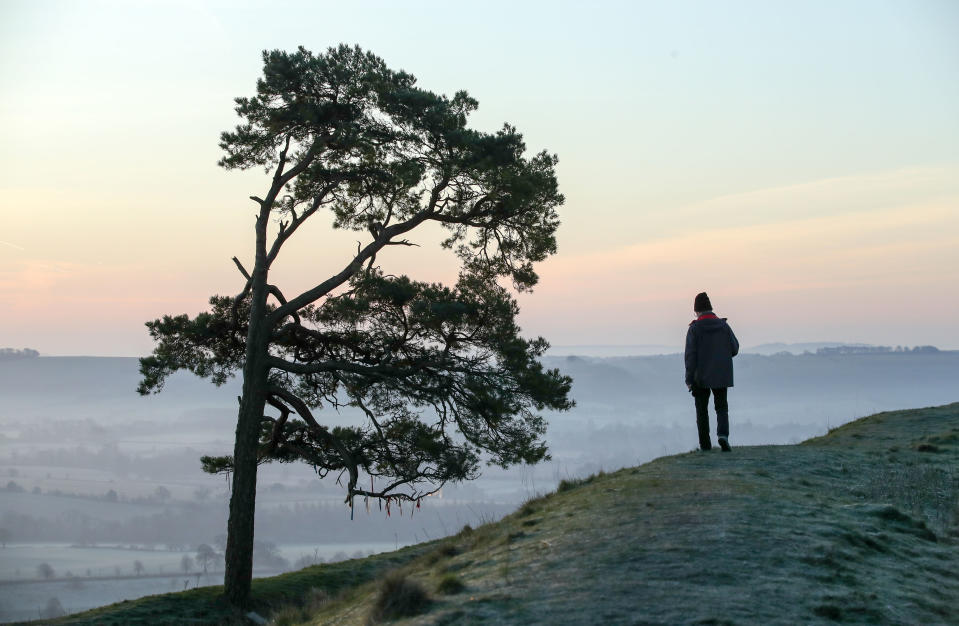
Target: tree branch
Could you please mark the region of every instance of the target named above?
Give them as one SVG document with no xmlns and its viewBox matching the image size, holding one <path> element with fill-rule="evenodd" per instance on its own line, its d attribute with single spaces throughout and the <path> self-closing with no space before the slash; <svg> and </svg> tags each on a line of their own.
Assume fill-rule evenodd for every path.
<svg viewBox="0 0 959 626">
<path fill-rule="evenodd" d="M 267 395 L 267 402 L 281 412 L 281 417 L 274 422 L 268 452 L 269 453 L 275 452 L 280 441 L 280 437 L 283 428 L 292 410 L 272 395 Z"/>
<path fill-rule="evenodd" d="M 273 201 L 281 189 L 294 178 L 304 171 L 312 162 L 319 152 L 326 147 L 329 137 L 324 135 L 319 138 L 315 138 L 309 149 L 303 156 L 298 163 L 285 173 L 283 173 L 278 169 L 274 177 L 274 187 L 277 193 L 273 195 Z M 287 138 L 287 146 L 289 143 L 289 135 Z M 285 150 L 284 155 L 285 160 Z"/>
<path fill-rule="evenodd" d="M 251 276 L 236 256 L 231 259 L 235 264 L 240 272 L 248 281 L 252 280 Z"/>
<path fill-rule="evenodd" d="M 284 165 L 285 167 L 287 153 L 290 146 L 291 140 L 291 135 L 287 134 L 285 140 L 285 145 L 280 153 L 276 170 L 275 169 L 274 180 L 275 180 L 281 176 Z"/>
<path fill-rule="evenodd" d="M 310 363 L 300 363 L 288 361 L 279 357 L 271 356 L 266 360 L 269 367 L 296 374 L 318 374 L 330 372 L 345 372 L 376 377 L 402 377 L 414 374 L 413 370 L 381 365 L 374 366 L 362 365 L 347 361 L 326 361 Z"/>
<path fill-rule="evenodd" d="M 367 416 L 372 423 L 384 447 L 386 456 L 390 466 L 396 476 L 400 474 L 397 468 L 395 460 L 389 448 L 389 442 L 384 434 L 380 425 L 374 414 L 362 401 L 363 400 L 355 396 L 354 400 L 357 405 Z"/>
<path fill-rule="evenodd" d="M 267 264 L 271 265 L 278 255 L 282 246 L 297 229 L 303 223 L 316 212 L 323 202 L 326 197 L 335 187 L 337 183 L 331 183 L 322 189 L 314 198 L 312 203 L 303 213 L 299 215 L 291 208 L 292 219 L 286 227 L 282 228 L 280 232 L 277 236 L 267 256 Z"/>
<path fill-rule="evenodd" d="M 358 479 L 358 469 L 356 460 L 350 452 L 340 440 L 317 422 L 305 402 L 300 398 L 287 390 L 275 385 L 269 385 L 267 393 L 278 397 L 291 406 L 296 413 L 309 425 L 313 433 L 325 441 L 338 452 L 350 474 L 350 491 L 354 488 Z"/>
<path fill-rule="evenodd" d="M 392 483 L 378 492 L 370 490 L 358 489 L 353 489 L 350 495 L 357 496 L 363 496 L 372 498 L 405 500 L 411 502 L 415 502 L 423 498 L 431 496 L 440 491 L 447 482 L 443 480 L 439 485 L 430 490 L 417 493 L 415 491 L 411 494 L 399 493 L 389 493 L 394 489 L 415 482 L 415 479 L 403 479 Z"/>
<path fill-rule="evenodd" d="M 448 178 L 444 178 L 432 191 L 430 201 L 425 209 L 417 213 L 408 220 L 381 229 L 380 235 L 358 253 L 350 263 L 340 272 L 291 300 L 287 304 L 280 307 L 269 316 L 269 324 L 273 325 L 292 311 L 296 311 L 326 295 L 344 283 L 359 270 L 368 259 L 391 242 L 392 238 L 414 229 L 425 221 L 434 218 L 435 208 L 441 192 L 449 183 Z"/>
</svg>

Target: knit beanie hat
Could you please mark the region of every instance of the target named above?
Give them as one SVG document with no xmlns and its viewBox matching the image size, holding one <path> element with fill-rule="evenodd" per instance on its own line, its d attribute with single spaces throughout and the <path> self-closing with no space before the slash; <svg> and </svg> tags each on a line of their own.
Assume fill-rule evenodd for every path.
<svg viewBox="0 0 959 626">
<path fill-rule="evenodd" d="M 705 292 L 701 292 L 695 297 L 694 308 L 694 312 L 700 313 L 712 310 L 712 306 L 708 296 Z"/>
</svg>

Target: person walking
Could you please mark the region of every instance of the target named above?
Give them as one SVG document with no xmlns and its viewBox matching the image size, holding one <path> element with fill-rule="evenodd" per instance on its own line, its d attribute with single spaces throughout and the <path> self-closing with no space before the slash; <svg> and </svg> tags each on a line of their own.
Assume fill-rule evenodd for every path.
<svg viewBox="0 0 959 626">
<path fill-rule="evenodd" d="M 708 295 L 703 291 L 695 297 L 694 310 L 696 317 L 689 325 L 686 338 L 685 355 L 685 381 L 688 389 L 694 397 L 700 449 L 705 451 L 711 449 L 708 408 L 710 394 L 713 395 L 717 421 L 718 442 L 724 452 L 729 452 L 729 419 L 727 390 L 734 385 L 732 360 L 739 352 L 739 342 L 725 318 L 720 318 L 715 315 Z"/>
</svg>

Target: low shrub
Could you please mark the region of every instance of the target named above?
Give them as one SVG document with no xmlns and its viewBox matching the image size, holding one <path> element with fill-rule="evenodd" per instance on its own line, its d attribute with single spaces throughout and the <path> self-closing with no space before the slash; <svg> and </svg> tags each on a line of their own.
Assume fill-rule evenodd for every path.
<svg viewBox="0 0 959 626">
<path fill-rule="evenodd" d="M 371 622 L 379 622 L 418 615 L 426 610 L 432 602 L 428 594 L 421 584 L 409 578 L 405 573 L 394 571 L 386 576 L 382 581 L 377 599 L 370 616 Z"/>
</svg>

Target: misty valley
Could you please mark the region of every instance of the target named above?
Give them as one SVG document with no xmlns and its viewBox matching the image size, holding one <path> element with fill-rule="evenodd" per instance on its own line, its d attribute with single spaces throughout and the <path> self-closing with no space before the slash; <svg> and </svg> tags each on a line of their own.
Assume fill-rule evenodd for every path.
<svg viewBox="0 0 959 626">
<path fill-rule="evenodd" d="M 199 456 L 231 454 L 239 384 L 234 379 L 219 389 L 189 375 L 173 375 L 163 394 L 141 398 L 135 393 L 138 377 L 136 358 L 49 357 L 7 351 L 0 362 L 0 619 L 7 621 L 50 616 L 146 595 L 221 583 L 229 485 L 225 476 L 202 473 Z M 313 564 L 362 556 L 456 533 L 464 526 L 499 519 L 533 496 L 553 490 L 560 481 L 639 464 L 659 456 L 692 450 L 697 444 L 692 401 L 683 384 L 682 355 L 594 356 L 602 351 L 586 349 L 545 357 L 545 364 L 573 377 L 574 410 L 548 415 L 551 461 L 508 471 L 488 467 L 477 481 L 448 485 L 417 507 L 356 500 L 352 512 L 334 475 L 320 481 L 306 464 L 261 465 L 258 478 L 254 574 L 261 577 Z M 806 352 L 785 347 L 775 354 L 745 353 L 736 358 L 736 386 L 729 392 L 733 445 L 796 443 L 866 414 L 956 401 L 959 351 L 820 348 Z M 359 412 L 324 410 L 317 417 L 331 424 L 358 424 L 364 418 Z"/>
</svg>

